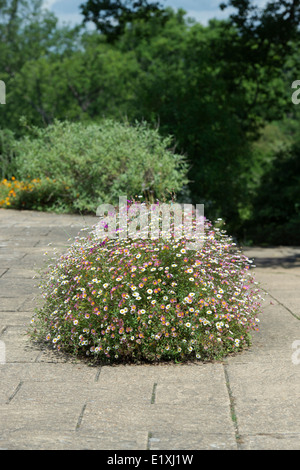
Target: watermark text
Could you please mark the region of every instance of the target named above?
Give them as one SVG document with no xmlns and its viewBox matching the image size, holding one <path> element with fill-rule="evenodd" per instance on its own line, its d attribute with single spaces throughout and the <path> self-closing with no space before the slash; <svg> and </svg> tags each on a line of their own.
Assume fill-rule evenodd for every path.
<svg viewBox="0 0 300 470">
<path fill-rule="evenodd" d="M 0 104 L 6 104 L 6 86 L 4 82 L 5 81 L 0 80 Z"/>
<path fill-rule="evenodd" d="M 298 95 L 300 95 L 300 80 L 296 80 L 292 83 L 291 88 L 296 89 L 296 90 L 294 93 L 293 91 L 292 98 L 291 97 L 293 104 L 298 105 L 300 102 L 300 96 L 298 99 Z"/>
<path fill-rule="evenodd" d="M 0 365 L 6 363 L 6 349 L 5 344 L 4 342 L 0 340 Z"/>
<path fill-rule="evenodd" d="M 166 203 L 160 203 L 148 204 L 136 202 L 133 204 L 128 204 L 128 200 L 126 196 L 119 196 L 119 207 L 117 213 L 114 206 L 110 204 L 102 204 L 97 209 L 96 215 L 101 218 L 95 229 L 95 233 L 97 237 L 103 239 L 108 238 L 113 239 L 117 238 L 122 239 L 145 239 L 149 238 L 153 240 L 160 238 L 167 239 L 173 238 L 178 240 L 184 237 L 188 241 L 186 247 L 189 250 L 199 250 L 202 246 L 204 242 L 204 204 L 198 204 L 194 205 L 190 204 Z"/>
<path fill-rule="evenodd" d="M 292 349 L 295 350 L 292 355 L 292 363 L 295 365 L 299 365 L 300 363 L 300 340 L 295 340 L 292 344 Z"/>
</svg>

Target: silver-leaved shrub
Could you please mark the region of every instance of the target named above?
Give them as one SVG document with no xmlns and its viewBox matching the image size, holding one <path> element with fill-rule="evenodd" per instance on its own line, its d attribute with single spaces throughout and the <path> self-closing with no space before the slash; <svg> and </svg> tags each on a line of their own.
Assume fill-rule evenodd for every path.
<svg viewBox="0 0 300 470">
<path fill-rule="evenodd" d="M 162 138 L 157 130 L 150 129 L 145 123 L 131 125 L 110 120 L 103 120 L 102 122 L 89 124 L 85 123 L 56 122 L 43 129 L 35 129 L 35 135 L 25 137 L 18 142 L 16 148 L 17 155 L 15 163 L 17 168 L 16 176 L 22 181 L 31 180 L 35 178 L 51 180 L 52 184 L 64 189 L 56 203 L 51 205 L 65 212 L 95 212 L 100 203 L 117 203 L 120 195 L 134 196 L 142 193 L 145 197 L 158 198 L 169 192 L 177 194 L 184 190 L 187 184 L 188 165 L 183 156 L 173 152 L 172 137 Z M 51 197 L 57 193 L 54 187 L 49 189 Z"/>
</svg>

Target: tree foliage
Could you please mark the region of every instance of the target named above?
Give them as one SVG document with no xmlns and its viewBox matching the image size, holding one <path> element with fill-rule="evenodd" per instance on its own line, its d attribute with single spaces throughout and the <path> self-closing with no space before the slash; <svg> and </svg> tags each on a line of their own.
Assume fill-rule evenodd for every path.
<svg viewBox="0 0 300 470">
<path fill-rule="evenodd" d="M 260 139 L 259 152 L 256 143 L 262 134 L 271 130 L 281 129 L 282 141 L 295 140 L 299 134 L 299 128 L 293 124 L 299 119 L 299 113 L 291 102 L 291 83 L 296 79 L 295 72 L 299 66 L 299 29 L 300 9 L 298 0 L 272 1 L 260 9 L 248 0 L 229 0 L 221 8 L 234 7 L 234 11 L 226 21 L 211 20 L 207 27 L 187 18 L 184 10 L 174 11 L 155 1 L 90 0 L 81 6 L 84 25 L 73 28 L 59 25 L 56 17 L 43 8 L 40 0 L 1 0 L 0 5 L 0 32 L 3 39 L 0 46 L 0 59 L 3 64 L 0 79 L 6 81 L 7 105 L 1 106 L 0 125 L 6 143 L 4 148 L 11 149 L 8 131 L 13 132 L 16 138 L 29 134 L 32 125 L 45 128 L 57 120 L 99 123 L 104 119 L 121 120 L 125 118 L 131 123 L 145 121 L 163 136 L 174 136 L 177 152 L 189 160 L 189 187 L 194 203 L 204 203 L 208 218 L 224 217 L 232 233 L 241 234 L 254 209 L 254 201 L 260 192 L 264 174 L 270 171 L 278 153 Z M 4 176 L 10 176 L 13 170 L 12 153 L 2 150 L 1 171 Z M 93 31 L 83 26 L 92 21 L 96 27 Z"/>
<path fill-rule="evenodd" d="M 291 146 L 289 150 L 278 151 L 272 165 L 269 168 L 263 175 L 256 195 L 253 199 L 253 209 L 251 219 L 244 224 L 250 239 L 257 244 L 270 245 L 299 245 L 300 221 L 300 145 L 298 143 Z"/>
<path fill-rule="evenodd" d="M 99 31 L 104 34 L 109 42 L 115 42 L 124 33 L 126 26 L 136 20 L 149 20 L 154 15 L 162 19 L 164 15 L 161 4 L 158 2 L 150 2 L 147 0 L 89 0 L 84 4 L 80 5 L 81 11 L 84 17 L 84 22 L 93 22 L 97 29 Z"/>
</svg>

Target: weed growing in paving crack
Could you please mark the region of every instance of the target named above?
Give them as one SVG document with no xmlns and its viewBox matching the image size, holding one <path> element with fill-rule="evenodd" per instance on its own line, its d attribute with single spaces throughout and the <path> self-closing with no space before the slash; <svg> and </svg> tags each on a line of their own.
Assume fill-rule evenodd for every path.
<svg viewBox="0 0 300 470">
<path fill-rule="evenodd" d="M 258 287 L 250 269 L 251 262 L 237 247 L 232 238 L 210 221 L 205 220 L 202 238 L 203 244 L 199 250 L 186 249 L 188 240 L 183 236 L 177 237 L 172 234 L 168 239 L 114 238 L 99 239 L 94 231 L 90 231 L 86 237 L 77 236 L 65 254 L 57 258 L 47 271 L 40 287 L 43 291 L 44 304 L 33 317 L 29 332 L 33 340 L 51 343 L 54 349 L 106 363 L 121 362 L 207 360 L 219 359 L 233 352 L 239 351 L 250 344 L 252 330 L 258 330 L 258 315 L 261 308 L 261 298 Z"/>
</svg>

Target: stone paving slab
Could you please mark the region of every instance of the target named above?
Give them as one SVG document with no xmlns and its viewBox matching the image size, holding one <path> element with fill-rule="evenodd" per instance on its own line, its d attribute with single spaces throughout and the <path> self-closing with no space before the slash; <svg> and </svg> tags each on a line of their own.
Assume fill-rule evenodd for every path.
<svg viewBox="0 0 300 470">
<path fill-rule="evenodd" d="M 300 435 L 299 424 L 299 402 L 289 400 L 283 401 L 279 399 L 270 403 L 266 399 L 262 403 L 248 402 L 243 403 L 242 401 L 237 402 L 237 410 L 239 429 L 242 435 L 253 434 L 255 431 L 258 435 L 263 434 L 279 434 L 279 435 L 291 433 Z"/>
<path fill-rule="evenodd" d="M 37 270 L 28 268 L 12 267 L 8 269 L 3 270 L 2 275 L 2 277 L 0 272 L 0 278 L 5 281 L 9 279 L 18 280 L 18 279 L 25 280 L 31 280 L 33 285 L 35 284 L 34 279 L 38 279 L 40 276 Z M 2 286 L 2 282 L 1 280 L 1 284 Z"/>
<path fill-rule="evenodd" d="M 0 319 L 0 333 L 4 334 L 8 327 L 19 326 L 24 327 L 25 330 L 28 326 L 28 312 L 18 312 L 15 311 L 11 312 L 1 312 Z"/>
<path fill-rule="evenodd" d="M 7 326 L 1 333 L 0 340 L 5 343 L 6 355 L 6 363 L 22 363 L 26 364 L 30 362 L 35 362 L 40 355 L 40 351 L 29 343 L 28 339 L 25 335 L 26 327 L 18 325 L 16 326 Z"/>
<path fill-rule="evenodd" d="M 229 375 L 230 385 L 233 396 L 242 397 L 242 405 L 248 405 L 266 402 L 266 404 L 276 404 L 281 401 L 283 403 L 288 400 L 293 405 L 298 405 L 300 396 L 299 391 L 299 384 L 300 374 L 298 368 L 292 364 L 280 363 L 275 371 L 273 364 L 267 363 L 263 365 L 255 363 L 247 365 L 246 369 L 243 364 L 238 364 L 232 365 L 229 369 Z M 257 377 L 253 383 L 253 376 Z M 237 402 L 237 408 L 240 406 Z"/>
<path fill-rule="evenodd" d="M 243 442 L 242 450 L 276 450 L 278 451 L 283 450 L 299 450 L 299 445 L 300 433 L 274 433 L 276 432 L 266 433 L 261 432 L 252 435 L 250 434 L 247 435 L 247 441 Z"/>
<path fill-rule="evenodd" d="M 228 361 L 228 375 L 237 417 L 238 431 L 241 436 L 240 449 L 249 449 L 300 450 L 300 421 L 299 417 L 300 403 L 300 357 L 292 345 L 300 340 L 299 304 L 297 300 L 300 291 L 299 248 L 279 247 L 271 249 L 252 249 L 244 251 L 249 257 L 255 253 L 256 277 L 266 291 L 273 305 L 265 306 L 261 317 L 260 332 L 256 336 L 253 346 L 248 355 L 249 361 L 242 363 L 244 354 L 239 358 L 233 358 Z"/>
<path fill-rule="evenodd" d="M 0 297 L 12 298 L 24 296 L 32 294 L 34 287 L 35 283 L 31 279 L 19 278 L 8 277 L 8 278 L 3 277 L 1 280 L 0 289 Z"/>
<path fill-rule="evenodd" d="M 181 450 L 201 449 L 202 450 L 236 450 L 236 440 L 234 434 L 222 433 L 211 433 L 207 431 L 205 425 L 204 425 L 202 429 L 197 432 L 182 432 L 179 430 L 169 430 L 167 433 L 160 430 L 151 433 L 148 443 L 149 450 L 155 451 L 164 449 Z"/>
<path fill-rule="evenodd" d="M 248 248 L 244 252 L 255 260 L 255 276 L 266 291 L 259 331 L 253 335 L 253 345 L 241 354 L 229 357 L 222 362 L 178 365 L 131 365 L 92 367 L 81 361 L 60 355 L 46 348 L 42 349 L 32 345 L 24 333 L 40 300 L 37 286 L 38 269 L 47 263 L 45 251 L 51 253 L 52 247 L 62 252 L 83 227 L 93 225 L 98 218 L 0 209 L 0 341 L 5 345 L 6 363 L 0 365 L 0 449 L 48 449 L 147 450 L 256 450 L 275 449 L 298 450 L 300 446 L 299 392 L 300 388 L 300 354 L 293 345 L 300 343 L 300 297 L 300 247 Z"/>
<path fill-rule="evenodd" d="M 90 385 L 96 382 L 99 372 L 99 368 L 91 367 L 85 367 L 87 365 L 67 363 L 48 363 L 46 368 L 44 363 L 40 362 L 33 363 L 28 363 L 25 368 L 24 365 L 20 363 L 7 363 L 5 367 L 1 367 L 0 372 L 1 381 L 8 381 L 12 378 L 17 377 L 23 383 L 29 382 L 33 384 L 37 382 L 43 383 L 47 388 L 52 386 L 56 383 L 72 382 L 77 383 L 84 383 Z"/>
<path fill-rule="evenodd" d="M 30 433 L 48 432 L 49 436 L 54 432 L 66 432 L 75 430 L 81 410 L 80 404 L 71 402 L 67 406 L 63 406 L 56 402 L 47 404 L 33 403 L 13 403 L 13 398 L 9 404 L 0 405 L 1 427 L 1 439 L 7 441 L 8 436 L 15 434 L 15 431 L 20 430 L 24 431 L 20 435 L 19 445 L 22 449 L 22 439 Z"/>
<path fill-rule="evenodd" d="M 202 405 L 197 408 L 197 411 L 187 403 L 184 405 L 177 405 L 172 403 L 154 406 L 150 404 L 144 405 L 134 405 L 130 408 L 126 407 L 122 404 L 106 403 L 104 408 L 99 404 L 100 396 L 97 402 L 87 404 L 81 425 L 80 430 L 84 431 L 89 429 L 91 431 L 99 428 L 110 432 L 110 429 L 119 429 L 120 435 L 128 430 L 133 429 L 142 431 L 147 429 L 149 433 L 163 432 L 167 434 L 170 432 L 193 433 L 203 435 L 207 432 L 210 433 L 226 433 L 234 437 L 234 432 L 229 411 L 220 402 L 219 406 L 206 405 Z M 197 417 L 195 420 L 195 413 Z"/>
<path fill-rule="evenodd" d="M 19 297 L 15 298 L 16 297 L 11 298 L 9 297 L 5 297 L 0 299 L 0 312 L 14 312 L 18 310 L 24 302 L 24 298 L 23 297 Z"/>
</svg>

